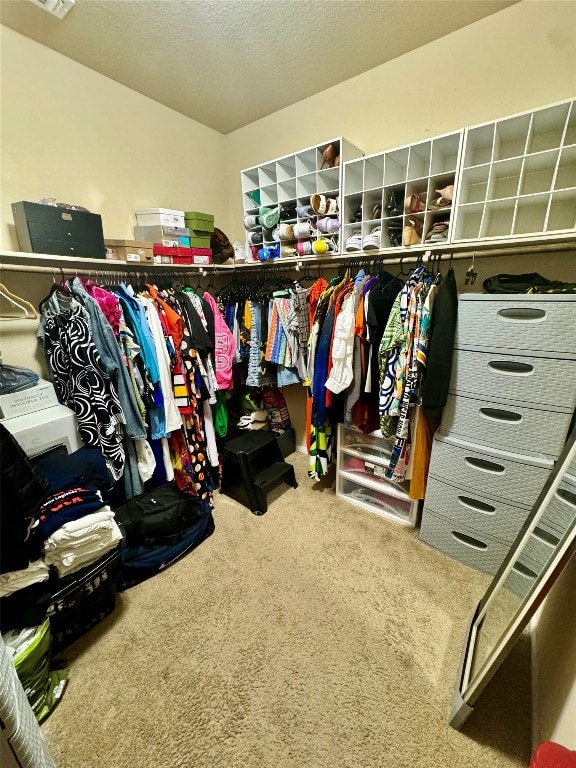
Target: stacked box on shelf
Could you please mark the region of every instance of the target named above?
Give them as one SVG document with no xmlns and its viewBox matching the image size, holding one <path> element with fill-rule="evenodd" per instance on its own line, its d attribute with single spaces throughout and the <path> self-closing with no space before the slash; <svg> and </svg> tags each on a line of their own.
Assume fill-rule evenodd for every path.
<svg viewBox="0 0 576 768">
<path fill-rule="evenodd" d="M 189 265 L 209 265 L 213 263 L 212 252 L 210 248 L 188 248 L 176 246 L 166 246 L 154 244 L 153 248 L 154 258 L 157 263 L 168 263 L 164 260 L 169 259 L 169 263 Z"/>
<path fill-rule="evenodd" d="M 185 226 L 184 220 L 185 216 L 183 211 L 171 209 L 158 208 L 137 209 L 136 214 L 137 226 L 144 226 L 181 227 Z"/>
<path fill-rule="evenodd" d="M 576 296 L 567 294 L 547 295 L 503 295 L 465 294 L 460 298 L 458 326 L 449 395 L 440 430 L 434 438 L 420 538 L 433 546 L 473 567 L 491 574 L 496 572 L 526 520 L 564 445 L 576 404 L 576 380 L 573 375 L 576 355 L 571 341 L 576 333 Z M 511 582 L 517 595 L 521 584 L 532 584 L 541 569 L 531 553 L 550 554 L 549 541 L 554 523 L 553 519 L 532 533 L 528 548 L 521 555 Z M 550 384 L 560 381 L 562 388 Z M 559 510 L 568 502 L 561 500 Z M 547 510 L 554 517 L 554 509 Z"/>
<path fill-rule="evenodd" d="M 101 216 L 88 211 L 73 210 L 57 206 L 25 201 L 12 203 L 12 211 L 19 245 L 22 251 L 42 254 L 74 256 L 84 258 L 105 258 L 105 248 Z"/>
<path fill-rule="evenodd" d="M 190 230 L 186 227 L 176 227 L 158 225 L 154 226 L 137 226 L 133 229 L 136 240 L 143 240 L 165 246 L 184 247 L 190 247 Z"/>
<path fill-rule="evenodd" d="M 112 260 L 141 263 L 153 263 L 153 243 L 150 241 L 137 241 L 127 240 L 105 239 L 106 251 L 106 258 Z"/>
<path fill-rule="evenodd" d="M 211 236 L 214 230 L 214 215 L 195 211 L 185 212 L 185 225 L 190 231 L 190 243 L 191 247 L 195 248 L 210 249 Z"/>
</svg>

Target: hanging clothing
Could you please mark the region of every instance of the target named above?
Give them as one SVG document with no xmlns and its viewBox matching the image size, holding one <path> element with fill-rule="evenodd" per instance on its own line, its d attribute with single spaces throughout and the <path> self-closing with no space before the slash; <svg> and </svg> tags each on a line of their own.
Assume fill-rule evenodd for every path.
<svg viewBox="0 0 576 768">
<path fill-rule="evenodd" d="M 236 346 L 235 340 L 231 331 L 226 324 L 218 306 L 213 297 L 206 291 L 203 296 L 204 300 L 212 308 L 214 319 L 214 331 L 215 343 L 214 352 L 215 372 L 219 390 L 233 389 L 232 372 L 232 368 Z"/>
<path fill-rule="evenodd" d="M 122 476 L 125 454 L 122 438 L 125 417 L 117 394 L 91 337 L 88 314 L 75 299 L 67 300 L 63 308 L 59 306 L 57 297 L 55 303 L 51 300 L 49 311 L 46 305 L 42 313 L 44 317 L 44 325 L 39 328 L 40 339 L 54 379 L 54 384 L 60 401 L 76 413 L 80 435 L 84 444 L 98 447 L 104 456 L 109 470 L 116 480 Z"/>
<path fill-rule="evenodd" d="M 451 373 L 454 340 L 457 318 L 458 305 L 457 288 L 453 269 L 451 268 L 438 290 L 435 300 L 434 311 L 431 322 L 430 338 L 426 373 L 422 388 L 422 406 L 427 416 L 436 418 L 440 418 L 447 399 Z"/>
<path fill-rule="evenodd" d="M 87 311 L 90 319 L 91 337 L 99 353 L 106 371 L 114 382 L 126 421 L 126 434 L 133 439 L 144 439 L 146 435 L 146 429 L 139 410 L 134 389 L 127 369 L 121 357 L 116 335 L 95 298 L 88 294 L 80 279 L 76 277 L 70 284 L 71 293 Z M 118 310 L 118 325 L 120 322 L 120 310 Z"/>
</svg>

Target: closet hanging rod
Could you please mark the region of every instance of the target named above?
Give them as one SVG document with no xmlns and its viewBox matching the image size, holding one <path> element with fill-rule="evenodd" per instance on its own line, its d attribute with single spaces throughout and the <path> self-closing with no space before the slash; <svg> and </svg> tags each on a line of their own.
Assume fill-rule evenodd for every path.
<svg viewBox="0 0 576 768">
<path fill-rule="evenodd" d="M 119 268 L 118 264 L 107 264 L 102 268 L 97 267 L 87 268 L 79 268 L 62 265 L 47 267 L 39 265 L 15 264 L 1 262 L 0 270 L 51 275 L 60 280 L 63 274 L 66 277 L 73 277 L 77 276 L 90 277 L 118 274 L 132 277 L 146 275 L 151 279 L 169 274 L 170 276 L 203 277 L 217 277 L 227 275 L 224 270 L 218 275 L 218 265 L 197 265 L 186 270 L 182 269 L 182 265 L 171 265 L 165 264 L 161 265 L 127 264 Z"/>
</svg>

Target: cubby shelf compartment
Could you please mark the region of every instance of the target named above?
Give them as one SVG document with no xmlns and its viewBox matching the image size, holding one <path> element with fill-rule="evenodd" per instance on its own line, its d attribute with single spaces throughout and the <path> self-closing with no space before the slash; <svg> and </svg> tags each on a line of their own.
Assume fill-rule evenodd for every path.
<svg viewBox="0 0 576 768">
<path fill-rule="evenodd" d="M 346 249 L 345 239 L 359 229 L 363 239 L 374 230 L 380 230 L 380 250 L 394 246 L 389 234 L 394 227 L 402 229 L 408 217 L 414 216 L 422 222 L 424 239 L 433 224 L 439 220 L 451 221 L 452 207 L 439 210 L 430 210 L 427 204 L 440 196 L 439 190 L 456 184 L 463 131 L 459 131 L 417 143 L 361 158 L 345 164 L 344 171 L 343 234 L 342 251 Z M 425 210 L 413 214 L 406 212 L 404 202 L 412 195 L 419 195 Z M 393 200 L 400 200 L 400 213 L 396 216 L 390 205 Z M 361 206 L 361 221 L 355 221 L 356 215 Z M 450 230 L 449 226 L 445 242 L 449 242 Z M 396 247 L 404 249 L 403 240 Z"/>
<path fill-rule="evenodd" d="M 362 157 L 362 151 L 343 137 L 337 137 L 251 168 L 241 171 L 241 184 L 243 196 L 243 214 L 257 215 L 260 206 L 271 207 L 287 205 L 308 206 L 312 195 L 321 193 L 333 198 L 341 195 L 344 162 Z M 331 167 L 323 160 L 323 150 L 331 144 L 337 147 L 341 163 L 337 166 Z M 321 233 L 312 233 L 311 240 L 322 237 Z M 305 221 L 310 219 L 292 218 L 291 222 Z M 331 234 L 332 238 L 339 239 L 339 231 Z M 247 252 L 250 253 L 250 244 L 246 241 Z M 261 227 L 256 227 L 256 231 L 262 231 Z M 269 244 L 268 236 L 263 239 Z"/>
<path fill-rule="evenodd" d="M 576 103 L 572 100 L 465 129 L 460 178 L 455 203 L 455 219 L 452 235 L 452 242 L 533 236 L 574 230 L 576 215 L 574 204 L 576 197 Z"/>
</svg>

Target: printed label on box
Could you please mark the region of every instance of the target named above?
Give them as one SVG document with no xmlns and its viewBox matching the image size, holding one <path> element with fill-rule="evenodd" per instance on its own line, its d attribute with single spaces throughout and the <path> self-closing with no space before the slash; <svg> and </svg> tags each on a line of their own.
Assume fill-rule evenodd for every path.
<svg viewBox="0 0 576 768">
<path fill-rule="evenodd" d="M 36 386 L 21 392 L 0 396 L 0 418 L 6 419 L 41 410 L 59 404 L 54 388 L 51 384 L 48 383 L 43 386 Z"/>
</svg>

